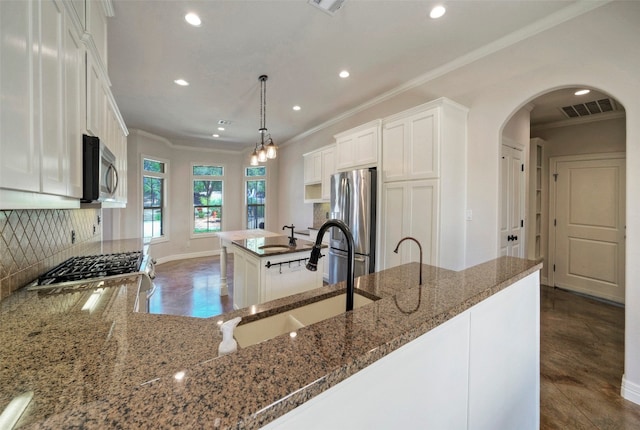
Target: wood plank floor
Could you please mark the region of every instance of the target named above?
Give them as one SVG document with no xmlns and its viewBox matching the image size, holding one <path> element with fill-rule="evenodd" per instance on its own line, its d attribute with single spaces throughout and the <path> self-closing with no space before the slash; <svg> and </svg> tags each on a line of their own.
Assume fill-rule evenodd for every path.
<svg viewBox="0 0 640 430">
<path fill-rule="evenodd" d="M 544 430 L 569 429 L 607 430 L 612 429 L 640 429 L 640 406 L 625 400 L 620 396 L 620 385 L 623 372 L 624 328 L 624 308 L 548 287 L 541 287 L 541 407 L 540 428 Z M 151 300 L 151 312 L 196 317 L 210 317 L 232 310 L 233 278 L 233 256 L 229 255 L 228 273 L 229 295 L 220 297 L 220 270 L 219 257 L 210 257 L 170 262 L 157 266 L 155 282 L 157 289 Z"/>
</svg>

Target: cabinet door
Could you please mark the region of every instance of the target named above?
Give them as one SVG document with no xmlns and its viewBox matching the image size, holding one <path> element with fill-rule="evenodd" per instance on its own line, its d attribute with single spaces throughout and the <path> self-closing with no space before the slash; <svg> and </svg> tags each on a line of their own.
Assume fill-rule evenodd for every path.
<svg viewBox="0 0 640 430">
<path fill-rule="evenodd" d="M 355 146 L 354 149 L 354 167 L 361 166 L 369 166 L 377 164 L 378 156 L 378 127 L 374 127 L 358 133 L 354 141 Z"/>
<path fill-rule="evenodd" d="M 403 235 L 413 237 L 421 243 L 423 250 L 423 264 L 437 265 L 438 261 L 439 199 L 439 180 L 422 180 L 420 181 L 413 181 L 406 183 L 406 201 L 407 205 L 405 210 L 408 215 L 407 226 Z M 402 264 L 414 261 L 419 261 L 419 249 L 414 245 L 407 243 L 403 243 L 402 256 Z"/>
<path fill-rule="evenodd" d="M 87 121 L 86 128 L 89 134 L 99 137 L 103 139 L 106 110 L 106 97 L 102 86 L 102 82 L 99 71 L 91 53 L 88 50 L 87 55 L 86 73 L 87 85 L 87 92 L 86 107 Z"/>
<path fill-rule="evenodd" d="M 438 141 L 439 135 L 439 109 L 430 109 L 424 112 L 385 123 L 383 127 L 383 181 L 387 181 L 433 178 L 438 177 L 439 166 L 438 159 L 439 145 Z"/>
<path fill-rule="evenodd" d="M 408 236 L 412 237 L 419 241 L 423 250 L 423 263 L 435 265 L 437 261 L 438 229 L 438 180 L 424 180 L 420 181 L 384 183 L 383 188 L 383 206 L 382 210 L 383 236 L 381 245 L 382 257 L 381 265 L 384 269 L 415 261 L 420 261 L 418 247 L 410 242 L 402 244 L 397 255 L 393 251 L 401 239 Z"/>
<path fill-rule="evenodd" d="M 383 188 L 382 216 L 381 219 L 383 224 L 382 228 L 381 255 L 382 255 L 381 268 L 385 269 L 397 266 L 403 263 L 401 258 L 403 254 L 395 254 L 393 251 L 399 241 L 404 235 L 407 229 L 406 225 L 409 221 L 409 217 L 405 210 L 407 196 L 406 195 L 404 183 L 384 183 Z"/>
<path fill-rule="evenodd" d="M 335 149 L 332 147 L 322 151 L 322 173 L 321 177 L 322 183 L 322 200 L 329 201 L 331 193 L 331 186 L 330 181 L 331 177 L 335 172 Z"/>
<path fill-rule="evenodd" d="M 0 42 L 0 135 L 0 187 L 26 191 L 40 191 L 40 158 L 39 147 L 34 128 L 34 115 L 37 99 L 34 71 L 35 53 L 32 49 L 34 42 L 34 29 L 37 25 L 36 14 L 33 9 L 38 6 L 34 1 L 0 1 L 0 26 L 2 34 Z"/>
<path fill-rule="evenodd" d="M 314 183 L 320 183 L 322 175 L 322 156 L 321 152 L 316 152 L 309 154 L 304 155 L 304 180 L 305 184 Z"/>
<path fill-rule="evenodd" d="M 350 136 L 340 137 L 336 142 L 336 170 L 343 170 L 351 168 L 354 163 L 355 152 L 354 154 L 355 142 L 354 144 L 355 136 Z"/>
<path fill-rule="evenodd" d="M 86 97 L 85 74 L 85 51 L 71 24 L 71 19 L 66 19 L 64 43 L 65 107 L 65 139 L 68 146 L 68 175 L 67 196 L 82 198 L 82 136 L 85 126 L 85 101 Z"/>
<path fill-rule="evenodd" d="M 378 157 L 378 130 L 379 126 L 377 125 L 358 130 L 338 137 L 336 141 L 336 170 L 349 170 L 355 168 L 373 166 L 377 165 Z"/>
<path fill-rule="evenodd" d="M 41 185 L 41 192 L 60 195 L 66 195 L 68 178 L 67 163 L 67 146 L 63 131 L 65 106 L 63 102 L 64 84 L 64 63 L 63 40 L 65 31 L 63 25 L 64 15 L 62 5 L 50 0 L 40 2 L 41 11 L 40 42 L 39 57 L 41 84 L 41 95 L 40 118 L 42 142 L 41 147 L 42 158 Z"/>
</svg>

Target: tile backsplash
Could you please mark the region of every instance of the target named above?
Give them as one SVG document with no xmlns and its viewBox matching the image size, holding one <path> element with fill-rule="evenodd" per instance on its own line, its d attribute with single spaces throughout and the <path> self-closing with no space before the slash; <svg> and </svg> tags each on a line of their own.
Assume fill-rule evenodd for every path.
<svg viewBox="0 0 640 430">
<path fill-rule="evenodd" d="M 12 292 L 29 283 L 43 273 L 69 258 L 83 254 L 90 244 L 102 241 L 102 226 L 98 223 L 102 214 L 101 209 L 79 209 L 73 210 L 47 209 L 45 210 L 0 210 L 0 300 L 5 298 Z M 72 233 L 75 237 L 72 244 Z"/>
<path fill-rule="evenodd" d="M 317 228 L 321 227 L 324 222 L 329 219 L 330 203 L 314 203 L 313 208 L 313 223 L 312 227 Z"/>
</svg>

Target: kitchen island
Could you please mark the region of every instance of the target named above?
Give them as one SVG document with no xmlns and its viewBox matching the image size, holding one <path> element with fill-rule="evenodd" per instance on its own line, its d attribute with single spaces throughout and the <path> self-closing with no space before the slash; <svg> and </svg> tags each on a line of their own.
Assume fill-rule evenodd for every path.
<svg viewBox="0 0 640 430">
<path fill-rule="evenodd" d="M 308 271 L 305 266 L 309 258 L 314 242 L 298 239 L 292 244 L 287 236 L 269 236 L 265 237 L 254 237 L 233 241 L 234 249 L 234 293 L 233 298 L 234 308 L 238 309 L 281 298 L 290 295 L 322 287 L 323 283 L 323 264 L 325 259 L 320 259 L 318 271 Z"/>
<path fill-rule="evenodd" d="M 255 429 L 265 426 L 290 427 L 315 421 L 316 428 L 334 428 L 335 418 L 353 428 L 355 420 L 375 419 L 383 427 L 391 421 L 401 428 L 408 422 L 423 429 L 429 418 L 457 417 L 474 428 L 500 428 L 497 419 L 519 428 L 537 428 L 539 377 L 539 298 L 538 273 L 541 265 L 531 261 L 502 257 L 456 273 L 423 264 L 424 286 L 417 286 L 419 264 L 412 263 L 357 278 L 356 290 L 380 299 L 373 303 L 298 330 L 295 337 L 286 334 L 217 358 L 217 347 L 222 338 L 217 326 L 223 322 L 240 315 L 245 323 L 343 290 L 341 283 L 206 319 L 134 313 L 133 305 L 136 294 L 133 281 L 114 287 L 91 313 L 81 309 L 91 291 L 49 297 L 21 290 L 0 303 L 1 343 L 0 410 L 18 396 L 30 393 L 31 401 L 18 425 L 36 428 L 236 428 Z M 342 392 L 350 396 L 348 405 L 332 409 L 331 399 L 343 401 Z M 453 384 L 441 382 L 451 374 L 463 377 Z M 362 397 L 350 397 L 362 389 L 363 380 L 369 392 Z M 428 379 L 418 372 L 427 369 L 435 377 Z M 360 422 L 361 429 L 376 426 Z M 431 358 L 437 351 L 440 361 Z"/>
</svg>

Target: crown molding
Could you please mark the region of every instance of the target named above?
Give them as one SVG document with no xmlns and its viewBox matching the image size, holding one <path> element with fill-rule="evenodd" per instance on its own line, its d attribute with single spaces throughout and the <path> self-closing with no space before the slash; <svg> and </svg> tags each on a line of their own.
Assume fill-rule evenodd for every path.
<svg viewBox="0 0 640 430">
<path fill-rule="evenodd" d="M 130 132 L 131 135 L 135 135 L 159 141 L 171 149 L 182 150 L 196 151 L 203 152 L 212 152 L 233 155 L 241 155 L 247 150 L 230 150 L 215 148 L 209 148 L 197 146 L 186 145 L 182 145 L 178 143 L 174 143 L 168 139 L 162 136 L 140 129 L 132 129 Z"/>
<path fill-rule="evenodd" d="M 484 46 L 430 71 L 374 98 L 329 120 L 299 134 L 284 142 L 281 146 L 286 146 L 291 142 L 304 138 L 344 120 L 356 114 L 414 88 L 418 87 L 480 59 L 563 23 L 574 18 L 612 2 L 614 0 L 580 0 L 548 16 Z"/>
</svg>

